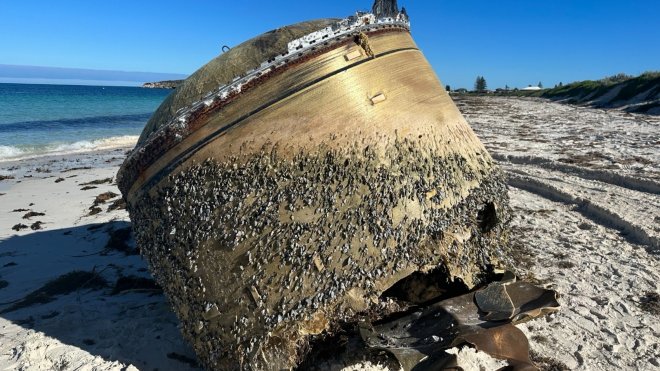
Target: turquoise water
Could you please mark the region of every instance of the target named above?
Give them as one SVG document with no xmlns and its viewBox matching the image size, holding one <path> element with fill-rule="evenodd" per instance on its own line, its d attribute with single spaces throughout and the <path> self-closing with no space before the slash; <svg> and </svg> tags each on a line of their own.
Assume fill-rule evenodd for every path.
<svg viewBox="0 0 660 371">
<path fill-rule="evenodd" d="M 0 84 L 0 161 L 42 154 L 71 152 L 134 143 L 150 116 L 171 91 L 163 89 L 148 89 L 136 87 L 112 87 L 60 85 Z"/>
</svg>

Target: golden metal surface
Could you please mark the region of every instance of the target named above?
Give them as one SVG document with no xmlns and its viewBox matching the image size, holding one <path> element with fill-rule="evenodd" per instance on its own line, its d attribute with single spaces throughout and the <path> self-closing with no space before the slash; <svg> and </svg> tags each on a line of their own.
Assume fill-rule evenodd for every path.
<svg viewBox="0 0 660 371">
<path fill-rule="evenodd" d="M 384 94 L 379 94 L 371 98 L 371 101 L 373 105 L 375 105 L 379 103 L 383 102 L 387 99 L 386 98 Z"/>
<path fill-rule="evenodd" d="M 234 122 L 259 107 L 269 106 L 246 118 L 195 154 L 194 158 L 224 158 L 246 143 L 256 151 L 266 142 L 281 142 L 293 148 L 335 135 L 351 140 L 359 137 L 365 142 L 371 141 L 381 146 L 397 136 L 418 135 L 440 135 L 472 150 L 483 148 L 442 87 L 441 83 L 407 32 L 390 32 L 369 36 L 369 45 L 378 57 L 371 59 L 361 53 L 361 46 L 351 43 L 314 58 L 264 82 L 259 88 L 248 91 L 237 100 L 222 109 L 199 128 L 144 171 L 129 191 L 129 198 L 148 180 L 187 150 L 228 124 Z M 386 104 L 373 105 L 371 98 L 381 94 L 387 97 Z M 360 52 L 361 56 L 347 62 L 345 55 Z M 445 153 L 453 152 L 452 147 L 445 145 L 436 149 Z"/>
<path fill-rule="evenodd" d="M 345 60 L 347 61 L 351 61 L 358 58 L 362 56 L 362 55 L 361 51 L 357 50 L 355 50 L 345 55 Z"/>
<path fill-rule="evenodd" d="M 358 312 L 377 311 L 381 293 L 413 272 L 426 272 L 444 265 L 450 277 L 460 278 L 468 287 L 478 283 L 487 266 L 497 263 L 503 228 L 485 231 L 477 219 L 484 205 L 506 201 L 506 187 L 498 169 L 454 104 L 408 32 L 392 31 L 369 35 L 360 45 L 349 39 L 346 44 L 309 59 L 271 77 L 198 123 L 197 129 L 148 167 L 128 192 L 129 210 L 146 258 L 172 301 L 185 333 L 205 363 L 219 367 L 245 358 L 265 369 L 270 365 L 293 367 L 307 336 L 328 330 L 340 320 L 356 320 Z M 371 50 L 375 57 L 369 57 L 364 48 Z"/>
</svg>

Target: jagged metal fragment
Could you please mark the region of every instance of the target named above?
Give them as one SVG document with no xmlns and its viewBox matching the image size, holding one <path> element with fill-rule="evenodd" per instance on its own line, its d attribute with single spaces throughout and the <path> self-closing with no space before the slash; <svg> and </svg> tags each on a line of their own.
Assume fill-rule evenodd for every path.
<svg viewBox="0 0 660 371">
<path fill-rule="evenodd" d="M 535 370 L 536 368 L 529 358 L 529 345 L 525 335 L 513 325 L 560 309 L 556 291 L 542 289 L 525 282 L 495 282 L 480 290 L 438 302 L 418 309 L 410 314 L 391 321 L 381 322 L 375 326 L 363 322 L 360 328 L 360 334 L 369 347 L 385 350 L 393 354 L 405 370 L 438 370 L 447 360 L 448 355 L 444 350 L 464 343 L 468 343 L 494 357 L 507 360 L 515 370 Z"/>
</svg>

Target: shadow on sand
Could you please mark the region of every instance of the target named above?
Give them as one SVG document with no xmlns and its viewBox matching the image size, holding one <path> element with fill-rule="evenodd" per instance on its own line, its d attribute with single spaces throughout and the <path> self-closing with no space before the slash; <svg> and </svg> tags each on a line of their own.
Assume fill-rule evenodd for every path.
<svg viewBox="0 0 660 371">
<path fill-rule="evenodd" d="M 12 236 L 0 241 L 0 317 L 20 327 L 4 326 L 3 332 L 12 332 L 3 342 L 2 353 L 11 355 L 11 359 L 0 359 L 0 364 L 6 362 L 16 367 L 22 361 L 39 362 L 39 357 L 51 359 L 59 354 L 88 359 L 82 362 L 104 363 L 97 356 L 106 361 L 130 364 L 145 370 L 198 370 L 196 356 L 183 339 L 178 328 L 178 321 L 161 291 L 153 286 L 119 287 L 117 283 L 128 278 L 153 284 L 145 263 L 134 251 L 134 243 L 127 232 L 124 248 L 128 247 L 131 251 L 112 248 L 113 232 L 120 231 L 129 232 L 130 222 L 109 222 Z M 45 354 L 42 346 L 32 354 L 22 354 L 38 347 L 30 342 L 43 342 L 46 346 Z M 56 345 L 57 341 L 79 349 L 68 348 L 63 351 Z M 34 336 L 30 330 L 41 332 L 47 336 Z"/>
</svg>

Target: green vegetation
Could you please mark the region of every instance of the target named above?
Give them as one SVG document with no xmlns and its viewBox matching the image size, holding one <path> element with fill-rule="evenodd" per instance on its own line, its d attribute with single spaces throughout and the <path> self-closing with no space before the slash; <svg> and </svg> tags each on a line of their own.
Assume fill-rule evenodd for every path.
<svg viewBox="0 0 660 371">
<path fill-rule="evenodd" d="M 559 83 L 554 88 L 528 91 L 515 89 L 498 89 L 492 95 L 545 98 L 571 104 L 581 104 L 599 108 L 622 108 L 629 112 L 660 114 L 660 71 L 649 71 L 635 77 L 624 74 L 618 74 L 598 80 L 586 80 L 567 84 Z M 478 85 L 483 77 L 479 76 L 475 85 L 475 91 L 468 94 L 483 94 L 485 90 L 480 90 Z M 540 81 L 538 87 L 543 86 Z"/>
<path fill-rule="evenodd" d="M 648 97 L 657 97 L 660 93 L 660 72 L 646 72 L 637 77 L 634 77 L 623 74 L 619 74 L 595 81 L 589 80 L 573 83 L 546 90 L 542 92 L 541 97 L 553 99 L 568 99 L 569 103 L 584 103 L 588 101 L 596 101 L 598 106 L 603 106 L 632 99 L 636 96 L 642 93 L 648 92 Z M 614 89 L 620 89 L 617 94 L 612 97 L 608 97 L 607 102 L 598 102 L 598 98 L 602 98 Z"/>
<path fill-rule="evenodd" d="M 474 90 L 478 92 L 483 92 L 487 90 L 487 83 L 484 77 L 482 76 L 477 76 L 474 87 Z"/>
<path fill-rule="evenodd" d="M 632 98 L 641 92 L 651 90 L 651 96 L 660 96 L 660 70 L 655 72 L 647 72 L 639 76 L 639 77 L 628 80 L 614 100 L 627 100 Z"/>
</svg>

